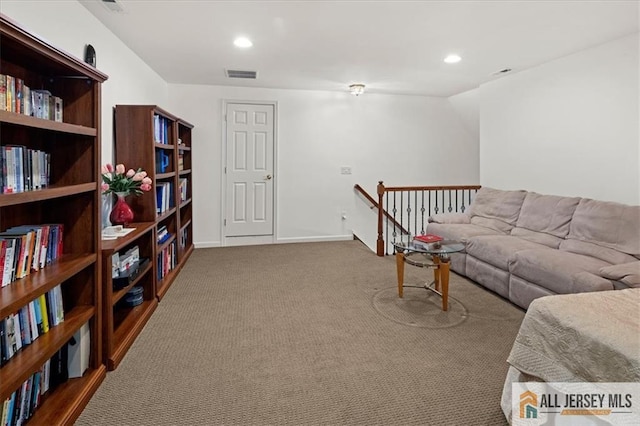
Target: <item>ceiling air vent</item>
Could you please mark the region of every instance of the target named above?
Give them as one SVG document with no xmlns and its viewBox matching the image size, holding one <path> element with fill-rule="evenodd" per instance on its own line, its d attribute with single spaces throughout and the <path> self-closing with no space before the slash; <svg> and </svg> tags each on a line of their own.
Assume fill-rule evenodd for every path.
<svg viewBox="0 0 640 426">
<path fill-rule="evenodd" d="M 123 12 L 124 10 L 120 4 L 114 0 L 101 0 L 103 5 L 109 10 L 113 12 Z"/>
<path fill-rule="evenodd" d="M 227 77 L 229 78 L 250 79 L 256 79 L 257 77 L 257 72 L 255 71 L 237 70 L 226 70 Z"/>
<path fill-rule="evenodd" d="M 505 68 L 500 70 L 499 70 L 492 73 L 491 76 L 495 76 L 505 74 L 510 72 L 513 70 L 510 68 Z"/>
</svg>

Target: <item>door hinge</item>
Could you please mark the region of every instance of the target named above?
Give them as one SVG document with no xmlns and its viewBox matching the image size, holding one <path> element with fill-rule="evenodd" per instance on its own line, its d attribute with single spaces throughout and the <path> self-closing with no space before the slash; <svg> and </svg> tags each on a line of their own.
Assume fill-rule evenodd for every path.
<svg viewBox="0 0 640 426">
<path fill-rule="evenodd" d="M 227 222 L 225 218 L 223 221 L 223 226 L 226 226 L 226 222 Z"/>
<path fill-rule="evenodd" d="M 225 175 L 227 172 L 227 168 L 225 165 L 224 170 Z"/>
</svg>

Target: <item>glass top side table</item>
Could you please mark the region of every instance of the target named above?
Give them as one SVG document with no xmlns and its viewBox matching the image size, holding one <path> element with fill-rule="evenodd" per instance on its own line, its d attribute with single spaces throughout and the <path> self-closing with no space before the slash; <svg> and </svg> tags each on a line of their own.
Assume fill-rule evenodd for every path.
<svg viewBox="0 0 640 426">
<path fill-rule="evenodd" d="M 417 266 L 433 268 L 434 272 L 434 281 L 428 285 L 424 285 L 425 289 L 433 291 L 442 297 L 442 311 L 448 311 L 448 291 L 450 268 L 450 255 L 464 250 L 465 246 L 461 242 L 450 240 L 445 240 L 433 243 L 427 243 L 417 242 L 411 239 L 407 239 L 392 243 L 396 251 L 396 264 L 397 270 L 398 292 L 399 297 L 403 298 L 403 287 L 418 287 L 416 286 L 404 286 L 404 263 L 406 262 Z"/>
</svg>

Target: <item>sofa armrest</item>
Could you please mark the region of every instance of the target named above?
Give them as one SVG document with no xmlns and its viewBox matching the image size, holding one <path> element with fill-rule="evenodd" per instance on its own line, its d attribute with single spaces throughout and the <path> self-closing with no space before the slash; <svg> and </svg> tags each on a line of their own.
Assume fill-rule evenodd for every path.
<svg viewBox="0 0 640 426">
<path fill-rule="evenodd" d="M 599 270 L 600 275 L 605 278 L 622 282 L 631 287 L 640 288 L 640 261 L 635 261 L 627 263 L 614 265 L 603 267 Z"/>
<path fill-rule="evenodd" d="M 428 220 L 429 223 L 450 224 L 467 224 L 471 223 L 470 220 L 470 215 L 465 213 L 446 213 L 444 214 L 437 214 L 429 217 Z"/>
</svg>

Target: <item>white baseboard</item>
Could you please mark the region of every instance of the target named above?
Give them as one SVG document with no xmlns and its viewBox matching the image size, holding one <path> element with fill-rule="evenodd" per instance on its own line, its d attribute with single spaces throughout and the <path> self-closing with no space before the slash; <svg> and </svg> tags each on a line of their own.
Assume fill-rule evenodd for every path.
<svg viewBox="0 0 640 426">
<path fill-rule="evenodd" d="M 293 243 L 316 242 L 343 241 L 353 240 L 354 237 L 352 233 L 347 235 L 321 236 L 304 237 L 300 237 L 280 238 L 275 242 L 279 244 L 284 243 Z"/>
<path fill-rule="evenodd" d="M 219 242 L 194 242 L 194 248 L 196 249 L 205 248 L 209 248 L 222 247 L 222 246 L 221 242 L 217 241 Z"/>
<path fill-rule="evenodd" d="M 221 241 L 211 242 L 194 242 L 194 246 L 196 249 L 205 248 L 212 248 L 229 246 L 261 245 L 268 244 L 304 243 L 309 242 L 349 241 L 354 239 L 353 234 L 349 234 L 345 235 L 321 236 L 279 238 L 274 240 L 272 236 L 264 237 L 229 237 L 225 238 L 225 245 Z"/>
</svg>

